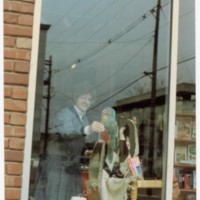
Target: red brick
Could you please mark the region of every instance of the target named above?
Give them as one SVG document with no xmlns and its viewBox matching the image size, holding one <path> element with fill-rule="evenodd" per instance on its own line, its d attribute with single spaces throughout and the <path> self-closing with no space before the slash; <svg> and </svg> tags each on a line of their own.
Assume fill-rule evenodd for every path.
<svg viewBox="0 0 200 200">
<path fill-rule="evenodd" d="M 26 122 L 26 115 L 24 114 L 20 114 L 14 113 L 12 114 L 11 115 L 10 120 L 10 124 L 15 125 L 17 125 L 24 126 Z"/>
<path fill-rule="evenodd" d="M 7 71 L 13 71 L 13 64 L 14 66 L 13 61 L 4 60 L 4 70 Z"/>
<path fill-rule="evenodd" d="M 7 47 L 14 47 L 15 45 L 15 40 L 16 42 L 15 37 L 4 37 L 4 46 Z"/>
<path fill-rule="evenodd" d="M 9 149 L 23 150 L 24 146 L 24 139 L 16 138 L 12 138 L 10 139 L 9 140 Z"/>
<path fill-rule="evenodd" d="M 31 15 L 20 15 L 18 20 L 18 24 L 20 25 L 24 25 L 31 26 L 33 25 L 33 16 Z"/>
<path fill-rule="evenodd" d="M 6 174 L 11 175 L 21 175 L 22 173 L 22 167 L 23 169 L 22 164 L 23 163 L 7 163 L 5 169 Z"/>
<path fill-rule="evenodd" d="M 6 188 L 5 192 L 5 196 L 6 200 L 19 200 L 20 199 L 21 191 L 19 188 Z"/>
<path fill-rule="evenodd" d="M 24 87 L 15 87 L 14 89 L 13 87 L 12 95 L 13 99 L 17 99 L 26 100 L 27 99 L 28 89 Z"/>
<path fill-rule="evenodd" d="M 30 69 L 30 65 L 29 62 L 19 61 L 20 62 L 15 62 L 14 65 L 14 71 L 17 72 L 28 73 Z"/>
<path fill-rule="evenodd" d="M 10 87 L 4 87 L 4 97 L 11 97 L 12 95 L 12 88 Z"/>
<path fill-rule="evenodd" d="M 14 128 L 11 126 L 4 126 L 4 131 L 5 137 L 9 137 L 12 136 Z"/>
<path fill-rule="evenodd" d="M 25 135 L 25 128 L 23 127 L 14 127 L 14 132 L 15 136 L 22 137 L 26 136 Z"/>
<path fill-rule="evenodd" d="M 25 101 L 17 100 L 9 99 L 5 99 L 4 103 L 4 107 L 5 111 L 9 111 L 20 112 L 25 112 L 27 108 L 27 102 Z"/>
<path fill-rule="evenodd" d="M 34 0 L 22 0 L 23 2 L 27 2 L 34 3 L 36 1 Z"/>
<path fill-rule="evenodd" d="M 18 22 L 18 20 L 19 14 L 7 13 L 5 11 L 4 16 L 4 22 L 6 23 L 17 24 Z"/>
<path fill-rule="evenodd" d="M 4 122 L 5 124 L 9 124 L 10 122 L 10 113 L 5 113 L 4 111 Z"/>
<path fill-rule="evenodd" d="M 22 180 L 21 182 L 21 177 L 17 176 L 5 176 L 5 186 L 10 187 L 17 187 L 21 186 Z"/>
<path fill-rule="evenodd" d="M 5 73 L 4 76 L 4 83 L 6 84 L 19 85 L 23 85 L 27 86 L 28 84 L 28 75 L 22 74 L 18 74 L 12 73 L 14 74 L 9 73 Z"/>
<path fill-rule="evenodd" d="M 4 126 L 4 132 L 6 137 L 24 137 L 25 135 L 25 129 L 24 127 L 12 126 Z"/>
<path fill-rule="evenodd" d="M 5 161 L 10 161 L 14 162 L 12 161 L 18 162 L 22 162 L 23 160 L 23 151 L 11 150 L 5 150 Z"/>
<path fill-rule="evenodd" d="M 4 27 L 4 34 L 7 35 L 11 36 L 24 37 L 32 37 L 32 27 L 22 26 L 9 24 L 5 24 Z"/>
<path fill-rule="evenodd" d="M 4 1 L 4 10 L 7 11 L 17 12 L 20 13 L 33 14 L 34 10 L 34 4 L 30 3 L 26 3 L 21 1 L 17 2 L 18 1 Z"/>
<path fill-rule="evenodd" d="M 22 49 L 15 49 L 9 48 L 11 49 L 5 49 L 4 51 L 4 55 L 6 59 L 12 59 L 25 60 L 29 61 L 30 59 L 30 50 Z"/>
<path fill-rule="evenodd" d="M 4 148 L 7 149 L 9 148 L 9 139 L 4 139 Z"/>
</svg>

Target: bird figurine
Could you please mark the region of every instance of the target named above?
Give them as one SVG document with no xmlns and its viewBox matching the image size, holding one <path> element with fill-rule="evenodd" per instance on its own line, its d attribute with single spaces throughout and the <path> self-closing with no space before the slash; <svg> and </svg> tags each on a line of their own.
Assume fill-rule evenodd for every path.
<svg viewBox="0 0 200 200">
<path fill-rule="evenodd" d="M 108 158 L 110 162 L 112 162 L 113 156 L 113 154 L 117 147 L 117 140 L 118 128 L 118 124 L 116 120 L 116 113 L 114 109 L 110 107 L 107 107 L 103 109 L 101 115 L 101 121 L 104 125 L 105 127 L 105 131 L 102 135 L 102 139 L 107 142 L 107 148 Z"/>
</svg>

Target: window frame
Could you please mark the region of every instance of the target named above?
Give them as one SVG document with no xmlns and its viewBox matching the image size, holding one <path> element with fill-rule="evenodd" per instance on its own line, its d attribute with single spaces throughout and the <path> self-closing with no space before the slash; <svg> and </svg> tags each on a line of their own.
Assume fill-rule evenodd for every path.
<svg viewBox="0 0 200 200">
<path fill-rule="evenodd" d="M 170 151 L 174 149 L 174 145 L 173 142 L 168 142 L 174 140 L 175 112 L 176 83 L 177 68 L 178 30 L 178 20 L 179 0 L 171 0 L 171 22 L 170 37 L 171 35 L 170 44 L 170 54 L 169 85 L 168 92 L 169 96 L 168 103 L 167 126 L 168 137 L 167 139 L 168 143 L 165 152 L 166 159 L 165 168 L 163 171 L 164 175 L 164 181 L 163 179 L 164 186 L 162 194 L 162 199 L 172 199 L 173 168 L 173 154 L 168 154 L 168 150 L 170 149 Z M 27 200 L 28 198 L 29 186 L 30 172 L 32 141 L 33 123 L 34 115 L 35 95 L 36 81 L 37 67 L 38 53 L 39 41 L 40 23 L 42 2 L 39 0 L 35 0 L 34 17 L 32 47 L 29 82 L 28 95 L 27 120 L 26 127 L 26 136 L 24 152 L 24 158 L 22 179 L 22 183 L 21 200 Z M 200 84 L 197 77 L 196 79 L 197 90 Z M 1 196 L 4 194 L 4 186 L 5 185 L 1 184 L 1 191 L 3 188 L 3 192 Z M 200 61 L 196 55 L 196 66 Z M 198 23 L 196 26 L 196 30 L 200 29 L 200 25 Z M 196 14 L 199 7 L 196 2 Z M 200 99 L 197 92 L 197 100 Z M 3 156 L 1 156 L 0 162 L 2 162 Z M 197 23 L 197 16 L 195 16 L 195 20 Z M 197 114 L 197 120 L 200 118 Z M 4 55 L 0 53 L 1 57 Z M 199 129 L 197 125 L 197 132 Z M 196 48 L 200 48 L 198 45 Z M 4 141 L 3 139 L 0 141 Z M 1 148 L 4 149 L 4 147 Z"/>
<path fill-rule="evenodd" d="M 32 46 L 31 57 L 30 66 L 28 90 L 27 109 L 26 134 L 24 152 L 23 167 L 22 178 L 22 182 L 21 199 L 23 200 L 27 200 L 28 198 L 29 189 L 30 169 L 31 160 L 32 142 L 33 125 L 34 115 L 35 95 L 36 90 L 36 86 L 37 80 L 36 82 L 37 68 L 38 55 L 39 47 L 39 40 L 40 28 L 40 24 L 42 5 L 42 1 L 38 0 L 35 0 L 34 14 L 33 23 L 33 29 Z"/>
<path fill-rule="evenodd" d="M 169 83 L 168 87 L 167 112 L 166 116 L 167 120 L 166 127 L 166 138 L 167 144 L 165 147 L 164 151 L 164 155 L 165 159 L 162 160 L 164 160 L 163 175 L 163 182 L 164 188 L 162 191 L 162 199 L 172 199 L 173 187 L 173 181 L 174 157 L 174 153 L 168 153 L 169 151 L 174 152 L 174 142 L 175 128 L 175 122 L 176 100 L 176 96 L 177 78 L 177 74 L 178 52 L 178 41 L 179 13 L 179 0 L 173 0 L 175 1 L 171 1 L 171 9 L 170 34 L 169 65 Z"/>
</svg>

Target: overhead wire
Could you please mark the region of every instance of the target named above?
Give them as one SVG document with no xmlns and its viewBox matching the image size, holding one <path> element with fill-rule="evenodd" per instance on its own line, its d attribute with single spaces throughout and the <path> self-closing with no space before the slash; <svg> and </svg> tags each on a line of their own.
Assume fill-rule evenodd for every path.
<svg viewBox="0 0 200 200">
<path fill-rule="evenodd" d="M 100 103 L 99 105 L 100 105 L 105 102 L 108 101 L 108 100 L 122 92 L 122 90 L 125 90 L 126 89 L 138 81 L 146 76 L 147 75 L 141 75 L 141 76 L 132 82 L 130 84 L 123 87 L 114 94 Z M 186 59 L 178 62 L 178 64 L 182 64 L 180 63 L 186 62 L 195 58 L 195 56 L 194 56 L 190 58 L 188 58 Z M 160 68 L 156 71 L 160 71 L 167 68 L 167 66 Z M 117 39 L 117 34 L 116 37 Z"/>
<path fill-rule="evenodd" d="M 144 78 L 148 76 L 147 74 L 143 74 L 141 75 L 137 78 L 134 80 L 130 81 L 126 84 L 125 84 L 117 89 L 114 90 L 118 90 L 117 91 L 113 93 L 113 94 L 106 98 L 102 101 L 95 105 L 94 107 L 96 107 L 104 103 L 112 98 L 117 95 L 124 91 L 126 89 L 133 85 L 135 83 Z M 179 64 L 190 61 L 191 60 L 195 58 L 195 56 L 191 56 L 193 57 L 187 58 L 183 60 L 178 61 L 178 65 Z M 168 68 L 168 66 L 163 66 L 165 67 L 158 68 L 157 71 L 158 72 Z M 100 94 L 102 95 L 98 95 L 100 96 L 104 95 L 103 94 Z M 110 93 L 109 91 L 108 94 Z M 105 95 L 106 95 L 105 93 L 104 96 Z"/>
<path fill-rule="evenodd" d="M 147 18 L 143 16 L 147 16 L 151 15 L 148 13 L 151 11 L 149 11 L 143 15 L 137 19 L 137 20 L 132 23 L 124 30 L 114 36 L 113 37 L 113 38 L 108 39 L 102 47 L 100 47 L 88 55 L 87 55 L 82 58 L 77 58 L 77 60 L 75 62 L 79 63 L 84 61 L 93 56 L 97 54 L 107 47 L 108 46 L 112 44 L 112 43 L 120 38 L 133 29 L 144 20 Z M 70 69 L 71 65 L 66 68 L 61 69 L 60 68 L 58 72 L 62 72 L 63 70 Z"/>
<path fill-rule="evenodd" d="M 132 0 L 131 0 L 117 12 L 113 15 L 113 16 L 97 29 L 93 32 L 90 33 L 92 33 L 88 38 L 87 40 L 89 40 L 97 33 L 99 33 L 103 26 L 107 25 L 109 22 L 109 20 L 110 20 L 116 17 L 116 14 L 117 16 L 120 11 L 121 13 L 123 9 L 129 5 L 130 2 L 131 4 Z M 84 25 L 83 26 L 82 28 L 86 27 L 89 23 L 95 20 L 96 20 L 97 17 L 101 14 L 102 14 L 102 12 L 100 12 L 96 15 L 95 16 L 95 17 L 90 20 L 91 21 L 86 24 Z M 74 54 L 74 52 L 76 52 L 81 46 L 81 44 L 73 50 L 69 56 Z M 109 8 L 107 5 L 105 9 L 103 9 L 103 12 L 104 12 Z M 117 2 L 115 0 L 113 1 Z M 112 5 L 114 4 L 109 4 Z M 105 42 L 100 42 L 103 43 Z M 118 0 L 120 1 L 122 0 Z M 80 32 L 80 29 L 79 30 Z"/>
<path fill-rule="evenodd" d="M 120 33 L 122 34 L 118 34 L 113 38 L 113 42 L 114 41 L 118 39 L 128 32 L 134 27 L 135 27 L 135 25 L 133 26 L 132 26 L 134 24 L 130 24 L 132 25 L 130 26 L 126 27 L 128 28 L 126 29 L 122 32 Z M 104 81 L 108 80 L 109 79 L 115 75 L 116 75 L 117 72 L 116 72 L 110 76 L 105 80 Z M 123 68 L 122 66 L 119 70 L 119 71 L 126 66 L 132 59 L 131 57 L 130 61 L 127 62 L 124 66 Z M 143 19 L 147 18 L 146 17 L 145 18 L 143 14 L 142 20 Z M 148 12 L 149 16 L 151 12 L 152 14 L 152 8 L 149 14 Z M 96 86 L 98 87 L 101 83 Z M 136 25 L 137 25 L 137 19 L 136 21 Z M 147 14 L 144 15 L 147 16 Z M 155 8 L 154 6 L 153 9 Z M 135 57 L 134 55 L 133 57 Z"/>
<path fill-rule="evenodd" d="M 141 75 L 137 78 L 136 79 L 131 81 L 132 82 L 128 82 L 128 83 L 123 85 L 116 89 L 114 90 L 118 90 L 117 91 L 113 93 L 113 94 L 101 101 L 97 104 L 96 104 L 89 109 L 88 111 L 92 111 L 90 110 L 97 112 L 95 113 L 99 113 L 99 111 L 95 109 L 112 98 L 116 96 L 127 89 L 140 80 L 148 76 L 147 74 L 143 74 Z M 195 58 L 195 56 L 191 56 L 193 57 L 187 58 L 183 60 L 178 61 L 178 64 L 180 64 L 191 60 Z M 157 68 L 157 72 L 163 70 L 167 68 L 169 66 L 165 66 L 163 67 L 162 67 L 158 69 Z M 53 130 L 51 129 L 57 128 L 55 126 L 53 127 L 49 127 L 49 130 Z M 59 92 L 60 93 L 64 96 L 67 96 L 63 93 Z M 59 112 L 58 110 L 56 113 L 53 114 L 55 114 Z M 104 94 L 99 95 L 101 96 Z"/>
<path fill-rule="evenodd" d="M 103 46 L 98 49 L 97 49 L 90 54 L 89 54 L 82 58 L 76 58 L 78 59 L 74 62 L 77 64 L 84 61 L 93 56 L 99 53 L 100 52 L 109 45 L 112 44 L 113 41 L 115 41 L 121 37 L 125 34 L 132 30 L 134 27 L 138 25 L 137 22 L 140 18 L 140 20 L 143 19 L 143 20 L 147 18 L 150 14 L 151 15 L 152 10 L 153 10 L 157 7 L 155 6 L 139 18 L 133 23 L 129 25 L 126 29 L 116 35 L 111 39 L 108 40 Z M 70 66 L 61 68 L 56 70 L 56 73 L 61 72 L 64 70 L 66 70 L 70 69 L 71 65 Z M 163 5 L 165 6 L 168 4 Z M 138 22 L 139 23 L 142 21 Z"/>
<path fill-rule="evenodd" d="M 136 39 L 128 42 L 128 44 L 126 44 L 126 43 L 122 45 L 119 47 L 115 48 L 115 49 L 105 53 L 106 54 L 104 54 L 100 56 L 97 57 L 99 58 L 95 58 L 95 62 L 105 57 L 106 55 L 106 57 L 114 53 L 115 52 L 116 52 L 125 48 L 127 48 L 135 43 L 141 40 L 148 39 L 152 39 L 153 36 L 152 35 L 147 38 L 145 38 L 147 34 L 143 35 L 143 36 Z M 94 62 L 94 61 L 90 59 L 91 60 L 86 61 L 85 65 L 86 64 L 87 67 L 87 64 Z M 118 42 L 115 42 L 115 44 L 118 44 Z M 148 35 L 150 35 L 149 33 Z"/>
<path fill-rule="evenodd" d="M 97 6 L 100 2 L 101 1 L 97 1 L 97 2 L 87 9 L 83 14 L 83 15 L 88 14 L 91 10 L 92 12 L 93 8 Z M 67 16 L 75 9 L 71 9 L 68 13 L 67 11 L 66 13 L 61 19 L 57 25 L 58 26 L 66 16 Z M 79 18 L 74 21 L 76 22 L 74 22 L 70 25 L 70 28 L 76 24 L 81 20 L 83 19 L 79 17 Z M 59 34 L 59 36 L 60 36 L 65 33 L 66 35 L 66 31 L 69 27 L 66 27 L 66 28 L 62 30 Z M 82 2 L 80 1 L 78 2 L 76 2 L 78 3 L 73 6 L 75 7 L 80 3 Z M 53 39 L 57 38 L 58 36 L 56 35 Z"/>
<path fill-rule="evenodd" d="M 80 59 L 80 58 L 76 60 L 80 62 L 81 62 L 89 57 L 91 57 L 96 54 L 102 50 L 103 50 L 103 48 L 104 48 L 109 44 L 106 45 L 106 46 L 96 51 L 97 52 L 93 52 L 93 54 L 89 55 L 90 56 L 83 58 L 85 59 Z M 115 37 L 117 37 L 112 40 L 114 40 L 118 38 L 117 34 Z M 168 2 L 163 5 L 165 6 L 170 2 Z M 57 70 L 57 72 L 60 71 L 62 71 L 62 69 L 58 69 L 60 70 Z M 109 39 L 108 43 L 111 41 Z M 64 66 L 63 71 L 65 68 Z M 151 8 L 151 10 L 152 10 L 152 9 Z"/>
<path fill-rule="evenodd" d="M 77 0 L 72 6 L 72 7 L 69 8 L 64 15 L 57 20 L 56 19 L 56 23 L 55 21 L 53 25 L 54 29 L 57 27 L 59 26 L 57 25 L 60 25 L 65 17 L 71 13 L 74 9 L 76 6 L 77 8 L 77 5 L 82 1 Z M 43 9 L 46 7 L 41 8 Z M 51 32 L 51 29 L 50 30 Z"/>
<path fill-rule="evenodd" d="M 109 80 L 117 74 L 122 70 L 129 64 L 130 64 L 133 59 L 148 45 L 152 40 L 152 37 L 148 42 L 143 45 L 145 46 L 143 46 L 133 55 L 131 57 L 128 61 L 117 70 L 112 74 L 111 74 L 103 80 L 97 85 L 96 85 L 94 89 L 96 89 L 104 83 L 105 85 L 105 82 Z"/>
<path fill-rule="evenodd" d="M 134 45 L 132 44 L 141 40 L 148 39 L 148 41 L 152 39 L 153 35 L 152 34 L 153 32 L 146 34 L 134 40 L 132 40 L 128 42 L 128 46 L 127 44 L 121 45 L 113 50 L 102 55 L 97 58 L 95 58 L 95 62 L 105 57 L 106 56 L 108 56 L 114 53 L 115 52 L 116 52 L 125 48 L 127 48 L 132 45 Z M 89 60 L 85 63 L 87 67 L 87 64 L 94 62 L 94 61 L 90 59 L 91 60 Z M 57 71 L 55 70 L 51 70 L 55 73 L 53 74 L 56 75 Z M 116 45 L 119 42 L 115 42 Z M 146 39 L 146 36 L 150 36 L 148 37 Z M 77 70 L 80 69 L 79 67 Z M 120 41 L 119 43 L 121 43 Z"/>
<path fill-rule="evenodd" d="M 88 22 L 79 27 L 79 29 L 74 31 L 74 33 L 73 31 L 69 37 L 73 36 L 80 32 L 80 30 L 82 30 L 84 28 L 90 23 L 97 19 L 98 16 L 101 15 L 107 10 L 114 5 L 112 4 L 117 2 L 116 1 L 116 0 L 114 0 L 109 3 L 111 4 L 107 4 L 105 8 L 104 6 L 102 10 L 99 11 L 101 12 L 95 13 L 97 14 L 93 17 L 89 19 L 91 20 L 86 21 Z M 118 0 L 119 1 L 121 0 Z"/>
<path fill-rule="evenodd" d="M 128 60 L 130 61 L 125 62 L 127 63 L 121 67 L 116 71 L 118 72 L 115 72 L 105 79 L 100 83 L 97 85 L 96 85 L 94 89 L 95 89 L 103 83 L 104 83 L 108 80 L 114 76 L 121 70 L 130 63 L 135 56 L 138 55 L 138 53 L 140 53 L 143 48 L 141 48 L 141 50 L 137 51 L 139 52 L 134 55 L 134 56 L 130 57 L 132 58 Z M 133 30 L 131 29 L 137 25 L 137 19 L 136 21 L 136 25 L 132 26 L 134 25 L 132 23 L 130 27 L 129 25 L 124 31 L 119 34 L 117 34 L 114 38 L 113 36 L 113 41 L 117 40 L 118 39 L 131 30 Z M 144 19 L 148 16 L 147 14 L 151 15 L 153 11 L 151 11 L 155 9 L 155 7 L 152 7 L 154 8 L 150 10 L 149 13 L 146 14 L 142 16 L 143 20 Z M 152 39 L 147 43 L 148 44 Z M 146 46 L 145 44 L 144 48 Z"/>
<path fill-rule="evenodd" d="M 71 36 L 73 36 L 79 32 L 85 25 L 84 25 L 80 27 L 79 26 L 77 31 L 75 28 L 75 31 L 70 34 L 67 38 L 66 40 L 62 41 L 62 43 L 66 42 Z M 83 17 L 86 13 L 87 14 L 92 11 L 94 7 L 96 7 L 100 2 L 101 4 L 101 1 L 97 1 L 97 3 L 96 3 L 91 7 L 84 12 Z M 72 28 L 72 26 L 73 26 L 83 18 L 80 18 L 80 17 L 69 27 Z M 66 30 L 68 27 L 64 29 L 61 33 L 61 35 L 66 32 Z M 52 50 L 51 49 L 51 53 L 53 52 L 58 48 L 60 47 L 57 47 L 55 48 Z M 112 5 L 115 0 L 114 0 L 110 3 L 110 7 Z M 91 22 L 87 22 L 86 24 L 90 23 Z M 92 20 L 95 18 L 90 19 Z M 99 14 L 101 14 L 100 12 Z M 56 35 L 55 37 L 57 37 Z"/>
<path fill-rule="evenodd" d="M 99 103 L 97 104 L 93 107 L 91 109 L 95 108 L 108 101 L 109 100 L 123 91 L 128 88 L 135 83 L 146 76 L 147 75 L 141 75 L 140 77 L 133 81 L 129 84 L 123 87 L 119 90 L 110 96 Z"/>
<path fill-rule="evenodd" d="M 117 37 L 116 38 L 117 40 Z"/>
</svg>

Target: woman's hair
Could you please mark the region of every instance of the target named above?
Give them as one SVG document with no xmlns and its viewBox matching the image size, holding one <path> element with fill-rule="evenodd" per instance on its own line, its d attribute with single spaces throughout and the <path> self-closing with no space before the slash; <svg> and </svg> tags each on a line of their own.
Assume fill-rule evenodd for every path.
<svg viewBox="0 0 200 200">
<path fill-rule="evenodd" d="M 85 81 L 81 83 L 76 85 L 74 89 L 74 101 L 76 101 L 78 97 L 80 97 L 82 95 L 87 94 L 91 94 L 93 101 L 94 104 L 96 95 L 94 89 L 94 85 L 92 88 L 92 86 L 89 82 Z"/>
</svg>

